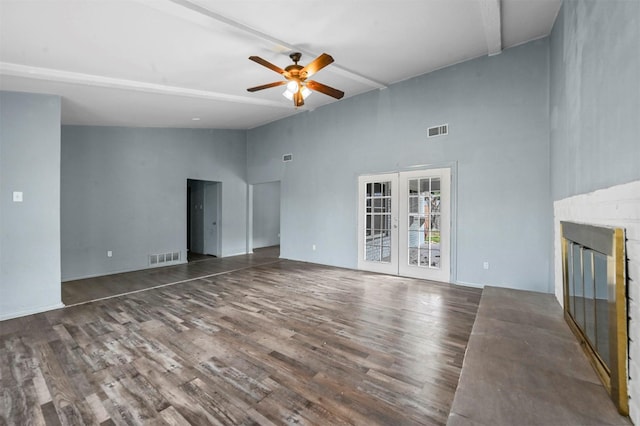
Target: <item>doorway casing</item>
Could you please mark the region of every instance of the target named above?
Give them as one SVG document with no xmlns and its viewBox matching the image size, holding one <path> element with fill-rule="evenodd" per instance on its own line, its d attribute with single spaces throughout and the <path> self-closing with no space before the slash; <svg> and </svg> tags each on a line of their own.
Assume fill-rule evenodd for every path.
<svg viewBox="0 0 640 426">
<path fill-rule="evenodd" d="M 187 243 L 186 247 L 188 252 L 216 256 L 220 256 L 221 252 L 221 199 L 222 183 L 220 182 L 199 180 L 195 179 L 187 179 L 187 233 L 186 237 Z"/>
<path fill-rule="evenodd" d="M 272 181 L 252 184 L 248 185 L 247 198 L 248 213 L 247 218 L 247 253 L 253 253 L 253 249 L 271 246 L 275 246 L 280 244 L 281 226 L 281 181 Z"/>
</svg>

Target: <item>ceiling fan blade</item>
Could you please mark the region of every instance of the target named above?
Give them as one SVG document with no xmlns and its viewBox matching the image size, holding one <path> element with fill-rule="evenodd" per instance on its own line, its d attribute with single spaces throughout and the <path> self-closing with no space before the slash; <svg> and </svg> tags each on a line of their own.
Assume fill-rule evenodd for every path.
<svg viewBox="0 0 640 426">
<path fill-rule="evenodd" d="M 306 71 L 306 76 L 307 78 L 311 76 L 320 70 L 335 61 L 331 56 L 325 53 L 323 53 L 315 59 L 304 67 L 300 72 L 303 76 Z"/>
<path fill-rule="evenodd" d="M 270 88 L 280 86 L 289 83 L 285 80 L 282 81 L 280 81 L 267 84 L 250 88 L 246 89 L 248 90 L 246 91 L 253 92 Z"/>
<path fill-rule="evenodd" d="M 285 72 L 284 70 L 277 66 L 257 56 L 250 56 L 249 59 L 270 69 L 280 74 L 284 74 Z"/>
<path fill-rule="evenodd" d="M 306 82 L 307 87 L 310 89 L 338 99 L 340 99 L 344 96 L 344 92 L 339 90 L 323 84 L 312 80 Z"/>
</svg>

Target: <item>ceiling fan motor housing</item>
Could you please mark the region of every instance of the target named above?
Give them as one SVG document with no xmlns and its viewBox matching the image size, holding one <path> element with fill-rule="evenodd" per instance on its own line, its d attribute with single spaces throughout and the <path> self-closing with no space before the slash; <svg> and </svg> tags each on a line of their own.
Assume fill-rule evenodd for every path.
<svg viewBox="0 0 640 426">
<path fill-rule="evenodd" d="M 296 65 L 300 61 L 301 57 L 302 56 L 300 52 L 294 52 L 289 55 L 289 56 Z"/>
</svg>

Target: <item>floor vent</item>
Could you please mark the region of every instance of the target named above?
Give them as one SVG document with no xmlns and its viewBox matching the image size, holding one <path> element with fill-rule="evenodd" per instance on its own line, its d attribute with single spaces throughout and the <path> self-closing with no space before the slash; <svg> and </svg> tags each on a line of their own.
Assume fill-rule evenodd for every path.
<svg viewBox="0 0 640 426">
<path fill-rule="evenodd" d="M 288 162 L 292 161 L 293 158 L 292 154 L 286 154 L 284 155 L 283 156 L 283 162 Z"/>
<path fill-rule="evenodd" d="M 428 138 L 439 136 L 446 135 L 448 134 L 448 124 L 445 124 L 441 125 L 428 128 L 427 133 Z"/>
<path fill-rule="evenodd" d="M 178 251 L 176 252 L 172 252 L 160 254 L 155 254 L 149 255 L 149 266 L 161 266 L 165 265 L 169 263 L 174 263 L 180 261 L 180 252 Z"/>
</svg>

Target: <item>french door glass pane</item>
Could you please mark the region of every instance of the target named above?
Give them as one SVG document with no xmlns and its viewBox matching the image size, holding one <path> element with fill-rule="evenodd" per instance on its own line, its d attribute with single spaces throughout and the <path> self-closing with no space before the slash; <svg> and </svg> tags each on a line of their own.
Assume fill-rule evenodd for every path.
<svg viewBox="0 0 640 426">
<path fill-rule="evenodd" d="M 569 303 L 569 311 L 572 317 L 575 318 L 574 290 L 574 284 L 573 274 L 574 270 L 573 265 L 573 256 L 574 244 L 570 243 L 567 248 L 568 252 L 567 266 L 568 272 L 568 291 L 569 295 L 568 299 Z"/>
<path fill-rule="evenodd" d="M 389 263 L 391 259 L 391 182 L 389 181 L 367 183 L 365 190 L 365 222 L 366 226 L 365 233 L 365 260 L 373 262 Z"/>
<path fill-rule="evenodd" d="M 607 280 L 607 257 L 600 253 L 594 251 L 594 273 L 595 285 L 596 323 L 596 344 L 598 352 L 607 366 L 611 368 L 610 360 L 609 325 L 609 313 Z"/>
<path fill-rule="evenodd" d="M 584 285 L 582 273 L 582 248 L 575 244 L 572 253 L 573 257 L 572 261 L 573 269 L 574 302 L 575 313 L 574 318 L 576 322 L 584 332 L 585 328 L 584 307 Z"/>
<path fill-rule="evenodd" d="M 418 266 L 419 256 L 419 249 L 417 248 L 409 248 L 409 261 L 408 259 L 409 265 L 415 266 Z"/>
<path fill-rule="evenodd" d="M 596 342 L 596 333 L 595 329 L 596 323 L 595 300 L 595 290 L 592 258 L 593 260 L 593 250 L 584 249 L 583 252 L 583 266 L 584 296 L 585 322 L 585 334 L 595 348 Z"/>
<path fill-rule="evenodd" d="M 440 268 L 440 178 L 418 178 L 409 180 L 408 189 L 408 245 L 407 249 L 409 253 L 408 260 L 409 265 L 431 268 Z"/>
<path fill-rule="evenodd" d="M 411 213 L 415 214 L 419 213 L 419 199 L 418 197 L 410 196 L 409 199 L 409 213 Z"/>
<path fill-rule="evenodd" d="M 427 196 L 429 195 L 430 185 L 430 178 L 425 178 L 427 179 L 420 179 L 420 195 L 423 196 Z"/>
</svg>

